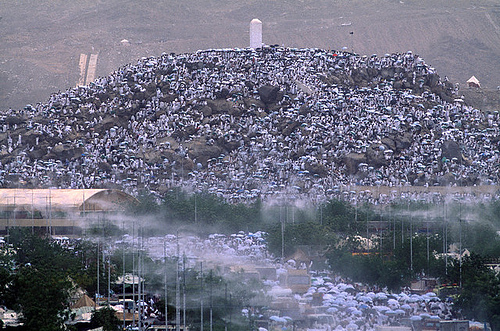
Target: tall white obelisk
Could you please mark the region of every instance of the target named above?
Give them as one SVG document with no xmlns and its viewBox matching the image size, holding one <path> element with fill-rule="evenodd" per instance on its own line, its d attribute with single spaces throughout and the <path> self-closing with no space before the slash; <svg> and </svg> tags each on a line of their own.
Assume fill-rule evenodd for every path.
<svg viewBox="0 0 500 331">
<path fill-rule="evenodd" d="M 258 48 L 262 47 L 262 22 L 258 19 L 254 18 L 250 23 L 250 48 Z"/>
</svg>

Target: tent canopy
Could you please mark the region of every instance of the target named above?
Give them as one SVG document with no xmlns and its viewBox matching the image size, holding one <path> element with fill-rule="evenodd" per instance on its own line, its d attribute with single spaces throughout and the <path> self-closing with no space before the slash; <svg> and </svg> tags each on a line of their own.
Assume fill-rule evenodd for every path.
<svg viewBox="0 0 500 331">
<path fill-rule="evenodd" d="M 84 307 L 96 307 L 96 305 L 94 301 L 86 294 L 85 294 L 72 306 L 72 310 L 73 309 Z"/>
<path fill-rule="evenodd" d="M 478 87 L 478 88 L 480 87 L 480 83 L 478 79 L 474 76 L 473 76 L 467 81 L 467 85 L 470 87 Z"/>
<path fill-rule="evenodd" d="M 137 199 L 119 190 L 105 189 L 0 189 L 0 208 L 3 210 L 25 210 L 30 211 L 32 208 L 36 210 L 44 210 L 50 208 L 54 210 L 77 211 L 115 211 L 124 210 L 125 206 L 130 203 L 135 204 Z"/>
</svg>

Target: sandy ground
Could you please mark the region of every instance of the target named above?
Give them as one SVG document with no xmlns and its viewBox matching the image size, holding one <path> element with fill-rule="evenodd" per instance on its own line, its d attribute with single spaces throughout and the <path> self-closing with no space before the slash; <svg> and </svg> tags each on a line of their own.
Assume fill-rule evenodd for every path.
<svg viewBox="0 0 500 331">
<path fill-rule="evenodd" d="M 492 0 L 465 1 L 461 0 L 242 0 L 143 0 L 1 0 L 0 5 L 0 109 L 19 108 L 27 104 L 45 101 L 50 94 L 76 85 L 79 79 L 79 54 L 98 54 L 97 76 L 107 75 L 123 65 L 148 55 L 159 55 L 163 52 L 191 52 L 199 49 L 248 46 L 249 21 L 256 17 L 263 21 L 264 43 L 294 47 L 315 47 L 327 49 L 339 49 L 345 47 L 360 54 L 381 54 L 411 50 L 420 55 L 442 75 L 463 85 L 471 75 L 475 75 L 485 87 L 496 88 L 500 82 L 500 2 Z M 119 42 L 123 39 L 130 40 L 130 46 L 124 46 Z"/>
</svg>

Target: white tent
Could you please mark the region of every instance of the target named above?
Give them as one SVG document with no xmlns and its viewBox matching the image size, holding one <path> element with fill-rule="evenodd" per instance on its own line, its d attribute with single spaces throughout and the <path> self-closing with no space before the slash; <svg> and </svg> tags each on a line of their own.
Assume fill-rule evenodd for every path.
<svg viewBox="0 0 500 331">
<path fill-rule="evenodd" d="M 480 88 L 481 87 L 480 84 L 479 80 L 474 76 L 472 76 L 467 82 L 467 86 L 470 87 Z"/>
</svg>

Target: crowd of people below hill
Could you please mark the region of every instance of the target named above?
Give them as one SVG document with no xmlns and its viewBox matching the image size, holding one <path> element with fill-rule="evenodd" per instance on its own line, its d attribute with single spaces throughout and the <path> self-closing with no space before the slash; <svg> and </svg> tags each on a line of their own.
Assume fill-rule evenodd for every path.
<svg viewBox="0 0 500 331">
<path fill-rule="evenodd" d="M 484 112 L 466 105 L 459 97 L 446 101 L 432 88 L 446 86 L 419 56 L 411 52 L 368 57 L 345 52 L 274 47 L 260 49 L 230 49 L 208 50 L 187 54 L 143 58 L 89 84 L 51 95 L 47 102 L 17 110 L 1 111 L 0 132 L 6 139 L 1 147 L 0 180 L 3 186 L 13 185 L 12 176 L 18 174 L 16 186 L 76 188 L 119 187 L 134 195 L 143 188 L 159 194 L 170 187 L 181 186 L 197 191 L 211 192 L 235 203 L 281 196 L 285 193 L 314 201 L 333 197 L 352 198 L 347 187 L 367 186 L 497 185 L 499 173 L 499 113 Z M 258 92 L 261 86 L 279 86 L 278 98 L 266 103 Z M 367 199 L 377 203 L 392 199 L 391 195 L 377 196 L 371 193 L 356 193 L 356 200 Z M 444 142 L 455 142 L 459 149 L 455 158 L 443 154 Z M 346 160 L 354 155 L 363 159 L 353 163 L 355 169 L 350 169 Z M 219 110 L 212 104 L 222 101 L 226 108 Z M 199 151 L 204 148 L 210 151 L 204 154 Z"/>
<path fill-rule="evenodd" d="M 374 330 L 378 326 L 389 326 L 414 325 L 424 321 L 433 322 L 458 318 L 452 310 L 452 300 L 442 300 L 433 292 L 416 294 L 408 288 L 393 293 L 375 286 L 371 287 L 358 283 L 354 283 L 325 271 L 309 271 L 311 278 L 310 287 L 305 292 L 293 293 L 280 279 L 279 275 L 285 275 L 289 270 L 306 268 L 292 259 L 276 259 L 267 252 L 266 233 L 262 232 L 248 233 L 241 231 L 230 235 L 212 234 L 203 239 L 192 235 L 167 235 L 163 237 L 153 237 L 143 240 L 139 237 L 126 235 L 109 248 L 111 252 L 118 247 L 139 247 L 153 260 L 162 261 L 166 256 L 170 258 L 178 256 L 180 265 L 184 268 L 198 270 L 228 270 L 226 276 L 232 272 L 239 273 L 239 277 L 246 278 L 242 270 L 253 271 L 255 267 L 263 267 L 276 272 L 260 279 L 264 286 L 266 295 L 272 298 L 272 304 L 264 311 L 243 309 L 242 314 L 250 319 L 268 320 L 271 328 L 280 324 L 286 329 L 296 323 L 306 323 L 308 314 L 331 315 L 333 319 L 327 330 Z M 145 301 L 143 321 L 151 321 L 163 313 L 154 308 L 160 297 L 153 297 Z M 115 309 L 119 310 L 123 308 L 118 304 Z M 278 304 L 286 301 L 286 306 Z"/>
</svg>

